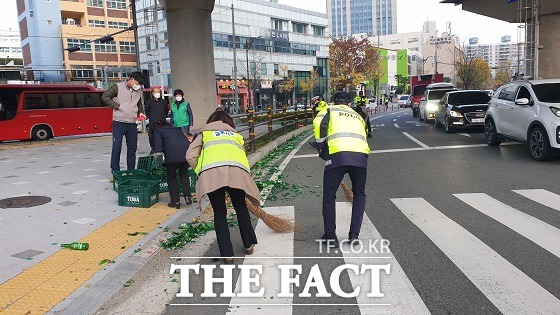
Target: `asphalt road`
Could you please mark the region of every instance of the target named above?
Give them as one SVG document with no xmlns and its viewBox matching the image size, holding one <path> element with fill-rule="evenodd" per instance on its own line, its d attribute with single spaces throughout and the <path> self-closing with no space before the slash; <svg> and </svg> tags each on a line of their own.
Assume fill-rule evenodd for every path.
<svg viewBox="0 0 560 315">
<path fill-rule="evenodd" d="M 228 312 L 251 314 L 266 311 L 283 314 L 552 314 L 560 311 L 560 268 L 560 188 L 558 184 L 559 157 L 550 162 L 533 162 L 523 144 L 507 143 L 499 147 L 486 147 L 482 130 L 469 131 L 446 134 L 432 124 L 419 123 L 407 110 L 372 117 L 373 138 L 369 140 L 371 149 L 368 170 L 366 215 L 360 236 L 363 241 L 382 238 L 390 241 L 390 253 L 380 254 L 365 250 L 354 256 L 341 252 L 321 253 L 316 240 L 322 235 L 321 196 L 323 164 L 311 147 L 305 144 L 289 162 L 283 172 L 283 180 L 302 191 L 298 194 L 290 190 L 276 192 L 277 200 L 265 202 L 268 210 L 288 214 L 293 208 L 297 230 L 288 240 L 266 234 L 260 236 L 260 242 L 254 254 L 264 258 L 237 260 L 239 264 L 267 263 L 273 265 L 290 263 L 302 265 L 301 284 L 294 288 L 294 298 L 277 299 L 273 290 L 260 299 L 200 298 L 203 289 L 202 276 L 192 275 L 191 284 L 192 298 L 174 298 L 167 307 L 165 314 L 220 314 Z M 381 291 L 386 295 L 381 298 L 366 297 L 364 291 L 356 297 L 347 298 L 335 296 L 330 286 L 329 277 L 333 270 L 344 263 L 391 265 L 391 274 L 381 273 Z M 317 263 L 331 297 L 316 297 L 317 289 L 311 289 L 311 297 L 300 297 L 311 269 Z M 341 189 L 338 193 L 337 216 L 339 238 L 344 239 L 348 232 L 350 208 Z M 360 284 L 368 285 L 368 276 L 355 276 L 352 271 L 345 270 L 337 281 L 345 292 L 350 292 Z M 261 281 L 268 284 L 279 282 L 278 278 L 265 272 Z M 218 256 L 216 243 L 205 255 Z M 241 247 L 237 231 L 233 231 L 234 243 Z M 272 306 L 260 305 L 267 303 L 289 304 Z M 200 264 L 213 264 L 204 258 Z M 223 286 L 217 284 L 214 289 L 219 292 Z M 205 304 L 193 306 L 174 304 Z"/>
</svg>

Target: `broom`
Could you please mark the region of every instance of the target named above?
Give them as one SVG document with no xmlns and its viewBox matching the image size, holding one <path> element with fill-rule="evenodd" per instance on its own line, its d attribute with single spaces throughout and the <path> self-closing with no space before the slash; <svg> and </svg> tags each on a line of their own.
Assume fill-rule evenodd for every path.
<svg viewBox="0 0 560 315">
<path fill-rule="evenodd" d="M 347 201 L 351 203 L 352 201 L 353 203 L 353 193 L 349 186 L 343 182 L 341 182 L 341 186 L 346 196 Z"/>
<path fill-rule="evenodd" d="M 290 221 L 275 215 L 268 214 L 259 206 L 254 204 L 249 198 L 246 198 L 246 203 L 249 211 L 258 218 L 262 220 L 266 225 L 274 231 L 278 233 L 282 233 L 293 232 L 295 228 L 293 222 Z M 192 221 L 194 222 L 207 222 L 212 220 L 213 216 L 213 209 L 211 205 L 212 204 L 208 204 L 204 211 Z M 229 215 L 232 209 L 228 207 L 228 211 L 226 216 L 230 216 Z"/>
</svg>

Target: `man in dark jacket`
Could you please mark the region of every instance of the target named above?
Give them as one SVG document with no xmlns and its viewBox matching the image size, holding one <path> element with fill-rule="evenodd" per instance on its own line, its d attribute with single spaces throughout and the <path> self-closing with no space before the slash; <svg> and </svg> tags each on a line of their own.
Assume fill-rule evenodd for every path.
<svg viewBox="0 0 560 315">
<path fill-rule="evenodd" d="M 158 126 L 157 122 L 161 122 L 166 121 L 167 115 L 169 111 L 169 107 L 167 101 L 165 101 L 161 94 L 161 90 L 160 87 L 152 87 L 152 98 L 145 102 L 145 113 L 150 122 L 148 126 L 148 132 L 149 142 L 151 149 L 150 155 L 154 153 L 154 139 L 153 135 Z"/>
<path fill-rule="evenodd" d="M 182 184 L 186 205 L 192 204 L 190 192 L 190 186 L 188 174 L 188 169 L 189 165 L 186 160 L 186 152 L 190 143 L 180 129 L 173 127 L 165 121 L 159 122 L 154 135 L 155 151 L 157 155 L 163 153 L 165 160 L 165 164 L 167 175 L 167 180 L 171 202 L 167 205 L 170 207 L 180 208 L 180 202 L 177 175 L 177 171 L 179 171 L 179 176 Z"/>
</svg>

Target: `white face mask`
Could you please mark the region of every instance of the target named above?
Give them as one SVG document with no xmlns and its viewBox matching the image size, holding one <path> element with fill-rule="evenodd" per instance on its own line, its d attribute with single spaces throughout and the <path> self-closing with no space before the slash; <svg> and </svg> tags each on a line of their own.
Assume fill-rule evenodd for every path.
<svg viewBox="0 0 560 315">
<path fill-rule="evenodd" d="M 140 85 L 133 85 L 132 88 L 134 91 L 138 91 L 141 87 Z"/>
<path fill-rule="evenodd" d="M 161 96 L 161 94 L 159 93 L 154 93 L 153 95 L 155 99 L 159 99 Z"/>
<path fill-rule="evenodd" d="M 178 102 L 182 101 L 183 97 L 181 96 L 177 96 L 176 95 L 175 100 Z"/>
</svg>

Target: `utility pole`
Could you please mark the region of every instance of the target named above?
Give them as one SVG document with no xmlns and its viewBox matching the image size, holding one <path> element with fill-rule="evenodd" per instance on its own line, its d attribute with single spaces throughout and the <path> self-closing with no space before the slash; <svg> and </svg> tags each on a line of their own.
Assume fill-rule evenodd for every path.
<svg viewBox="0 0 560 315">
<path fill-rule="evenodd" d="M 160 79 L 161 96 L 162 100 L 165 93 L 163 83 L 163 69 L 161 53 L 161 45 L 162 43 L 160 39 L 159 15 L 159 13 L 158 2 L 156 1 L 154 5 L 155 16 L 157 39 L 157 46 L 158 52 L 157 50 L 158 58 L 158 72 Z M 135 50 L 138 51 L 138 49 Z"/>
<path fill-rule="evenodd" d="M 247 80 L 248 100 L 248 107 L 252 107 L 252 95 L 250 85 L 250 77 L 249 58 L 249 51 L 251 47 L 250 47 L 249 43 L 249 39 L 246 39 L 246 43 L 245 41 L 246 47 L 245 46 L 246 52 L 246 62 L 247 76 Z"/>
<path fill-rule="evenodd" d="M 438 74 L 438 44 L 436 41 L 435 48 L 435 55 L 434 59 L 435 61 L 435 74 Z M 437 42 L 437 39 L 436 40 Z"/>
<path fill-rule="evenodd" d="M 234 7 L 233 2 L 231 6 L 232 14 L 232 24 L 233 46 L 233 70 L 234 92 L 234 106 L 235 112 L 237 112 L 239 108 L 239 101 L 238 103 L 239 95 L 239 90 L 237 76 L 237 56 L 236 41 L 235 22 L 235 18 Z"/>
<path fill-rule="evenodd" d="M 140 61 L 139 46 L 138 31 L 138 27 L 136 15 L 136 0 L 130 0 L 131 7 L 132 13 L 133 27 L 134 37 L 136 48 L 136 56 L 137 70 L 140 70 Z"/>
<path fill-rule="evenodd" d="M 377 51 L 378 67 L 377 76 L 376 81 L 377 79 L 376 90 L 377 88 L 376 95 L 376 106 L 380 105 L 379 104 L 380 94 L 380 80 L 379 73 L 380 75 L 379 68 L 381 62 L 380 47 L 380 31 L 378 27 L 377 29 Z"/>
</svg>

